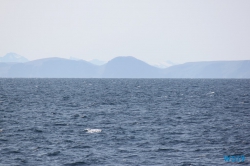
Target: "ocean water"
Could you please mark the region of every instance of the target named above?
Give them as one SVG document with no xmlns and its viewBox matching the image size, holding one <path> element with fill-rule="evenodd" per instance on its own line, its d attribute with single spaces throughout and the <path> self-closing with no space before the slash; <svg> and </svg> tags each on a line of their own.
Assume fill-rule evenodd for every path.
<svg viewBox="0 0 250 166">
<path fill-rule="evenodd" d="M 236 79 L 0 79 L 0 166 L 38 166 L 42 165 L 49 166 L 108 165 L 112 166 L 127 165 L 164 165 L 169 166 L 174 165 L 178 166 L 197 165 L 250 165 L 250 80 Z M 245 161 L 240 163 L 224 162 L 224 155 L 245 155 Z"/>
</svg>

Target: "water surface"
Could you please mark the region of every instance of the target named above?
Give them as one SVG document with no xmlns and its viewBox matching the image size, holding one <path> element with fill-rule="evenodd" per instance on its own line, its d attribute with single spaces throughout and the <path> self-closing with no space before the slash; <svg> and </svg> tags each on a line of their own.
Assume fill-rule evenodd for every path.
<svg viewBox="0 0 250 166">
<path fill-rule="evenodd" d="M 20 165 L 36 166 L 45 165 L 49 166 L 60 165 L 163 165 L 233 165 L 224 161 L 224 155 L 245 155 L 246 161 L 241 165 L 249 165 L 250 155 L 250 80 L 223 79 L 100 79 L 0 79 L 0 165 L 7 165 L 11 166 Z"/>
</svg>

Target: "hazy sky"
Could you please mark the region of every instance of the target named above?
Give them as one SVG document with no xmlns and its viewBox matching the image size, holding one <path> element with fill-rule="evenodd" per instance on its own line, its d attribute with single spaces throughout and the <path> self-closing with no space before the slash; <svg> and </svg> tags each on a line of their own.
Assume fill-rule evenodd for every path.
<svg viewBox="0 0 250 166">
<path fill-rule="evenodd" d="M 168 60 L 179 63 L 191 61 L 234 60 L 243 60 L 250 59 L 250 0 L 0 0 L 0 56 L 4 56 L 7 52 L 14 52 L 24 56 L 30 60 L 38 59 L 48 57 L 57 57 L 68 58 L 71 56 L 87 60 L 94 59 L 98 59 L 106 61 L 118 56 L 133 56 L 147 62 L 158 62 Z"/>
</svg>

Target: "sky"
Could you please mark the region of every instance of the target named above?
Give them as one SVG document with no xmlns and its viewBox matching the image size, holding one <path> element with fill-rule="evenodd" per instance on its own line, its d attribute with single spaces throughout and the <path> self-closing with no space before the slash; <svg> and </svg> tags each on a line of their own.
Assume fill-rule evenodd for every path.
<svg viewBox="0 0 250 166">
<path fill-rule="evenodd" d="M 96 59 L 107 61 L 118 56 L 132 56 L 149 63 L 157 63 L 169 60 L 175 63 L 180 63 L 200 61 L 235 60 L 250 60 L 250 0 L 244 0 L 154 0 L 21 0 L 0 0 L 0 56 L 4 56 L 7 52 L 14 52 L 32 60 L 50 57 L 57 57 L 68 58 L 73 57 L 86 60 Z"/>
</svg>

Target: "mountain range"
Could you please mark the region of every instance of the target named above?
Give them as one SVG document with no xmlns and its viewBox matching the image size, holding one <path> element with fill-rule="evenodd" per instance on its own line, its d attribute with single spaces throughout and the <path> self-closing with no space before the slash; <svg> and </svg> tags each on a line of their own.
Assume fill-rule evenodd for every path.
<svg viewBox="0 0 250 166">
<path fill-rule="evenodd" d="M 161 69 L 165 68 L 175 65 L 177 65 L 177 63 L 174 63 L 170 61 L 164 61 L 156 63 L 151 63 L 149 64 L 158 68 L 163 68 Z"/>
<path fill-rule="evenodd" d="M 7 53 L 5 56 L 1 57 L 0 58 L 0 62 L 3 62 L 16 63 L 28 62 L 29 60 L 22 56 L 15 53 L 9 52 L 11 53 Z"/>
<path fill-rule="evenodd" d="M 234 61 L 224 61 L 190 62 L 182 64 L 171 66 L 167 68 L 163 69 L 158 68 L 150 65 L 144 62 L 133 57 L 127 56 L 129 57 L 117 57 L 102 65 L 95 65 L 87 61 L 81 60 L 74 60 L 59 58 L 48 58 L 31 61 L 24 61 L 24 58 L 22 61 L 13 63 L 5 62 L 0 62 L 0 77 L 11 78 L 250 78 L 250 60 Z"/>
</svg>

